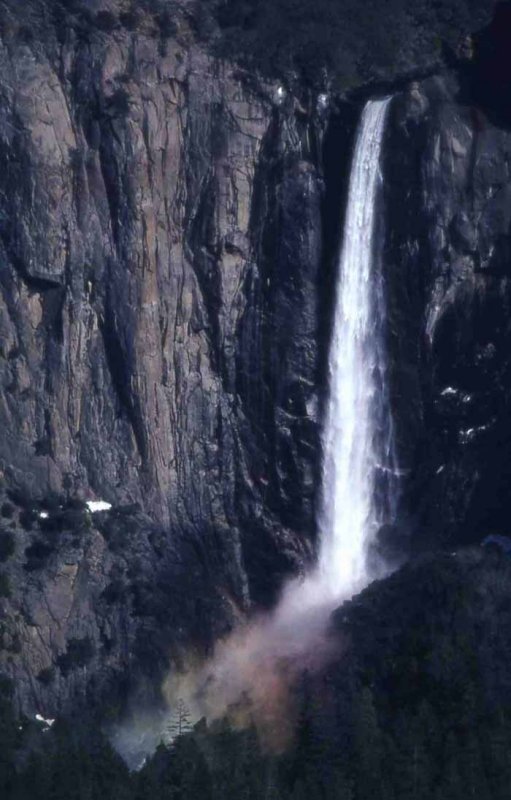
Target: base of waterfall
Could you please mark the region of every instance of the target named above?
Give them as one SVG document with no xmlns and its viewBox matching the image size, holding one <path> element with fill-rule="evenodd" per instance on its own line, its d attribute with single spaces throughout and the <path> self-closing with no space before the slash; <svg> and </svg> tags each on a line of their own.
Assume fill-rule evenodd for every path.
<svg viewBox="0 0 511 800">
<path fill-rule="evenodd" d="M 258 615 L 238 627 L 226 638 L 218 642 L 211 657 L 205 660 L 190 652 L 183 670 L 170 672 L 162 688 L 168 709 L 156 715 L 139 713 L 114 731 L 111 741 L 132 769 L 140 768 L 160 743 L 169 744 L 179 732 L 179 708 L 186 708 L 186 731 L 202 719 L 209 724 L 225 718 L 234 730 L 256 728 L 264 748 L 273 753 L 283 752 L 291 744 L 296 726 L 295 689 L 305 673 L 311 675 L 320 671 L 339 655 L 339 639 L 329 635 L 331 613 L 364 589 L 370 578 L 334 588 L 325 581 L 325 576 L 318 566 L 307 575 L 293 579 L 284 588 L 280 601 L 273 612 Z"/>
<path fill-rule="evenodd" d="M 178 698 L 182 698 L 190 709 L 193 718 L 211 721 L 227 716 L 235 726 L 255 725 L 268 746 L 277 750 L 285 746 L 293 728 L 293 714 L 290 693 L 297 678 L 304 672 L 314 672 L 325 665 L 338 651 L 328 636 L 330 613 L 355 593 L 349 586 L 342 592 L 325 596 L 319 576 L 315 574 L 293 581 L 285 588 L 280 602 L 272 614 L 256 617 L 236 630 L 226 639 L 218 643 L 212 658 L 199 668 L 183 676 L 175 675 L 169 678 L 165 690 L 171 709 Z"/>
<path fill-rule="evenodd" d="M 196 719 L 205 718 L 209 721 L 228 715 L 234 723 L 240 726 L 253 723 L 258 729 L 264 742 L 273 749 L 285 748 L 294 726 L 294 715 L 291 698 L 294 684 L 304 672 L 314 673 L 339 654 L 338 642 L 329 637 L 330 616 L 333 611 L 364 589 L 370 578 L 360 579 L 354 584 L 347 583 L 336 590 L 324 583 L 324 577 L 318 568 L 307 576 L 293 580 L 285 587 L 280 601 L 273 613 L 255 618 L 235 631 L 225 640 L 218 643 L 212 658 L 191 676 L 172 676 L 165 687 L 170 706 L 180 697 L 184 699 Z M 186 689 L 191 686 L 195 687 L 190 694 Z"/>
</svg>

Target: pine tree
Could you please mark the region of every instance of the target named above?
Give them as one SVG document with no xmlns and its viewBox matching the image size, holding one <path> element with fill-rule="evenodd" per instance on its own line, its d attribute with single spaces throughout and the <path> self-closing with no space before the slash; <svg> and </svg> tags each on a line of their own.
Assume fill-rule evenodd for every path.
<svg viewBox="0 0 511 800">
<path fill-rule="evenodd" d="M 308 794 L 308 790 L 306 788 L 305 784 L 302 780 L 298 780 L 295 784 L 293 788 L 291 796 L 291 800 L 309 800 Z"/>
<path fill-rule="evenodd" d="M 166 729 L 166 734 L 171 741 L 178 736 L 180 736 L 190 731 L 192 727 L 190 710 L 183 699 L 179 698 L 173 711 L 172 711 L 169 723 Z"/>
<path fill-rule="evenodd" d="M 311 699 L 310 680 L 308 675 L 304 672 L 298 689 L 299 709 L 296 726 L 294 754 L 290 778 L 293 785 L 304 781 L 310 769 L 311 763 L 314 759 L 314 735 L 311 710 Z"/>
<path fill-rule="evenodd" d="M 396 800 L 430 800 L 432 779 L 430 761 L 427 723 L 422 712 L 417 717 L 409 719 L 409 715 L 403 715 L 396 727 L 393 738 L 388 737 L 385 742 L 385 757 L 384 762 L 387 781 L 393 786 Z"/>
<path fill-rule="evenodd" d="M 509 788 L 511 784 L 511 725 L 502 710 L 493 715 L 486 737 L 482 741 L 484 745 L 483 755 L 485 763 L 485 770 L 491 790 L 491 797 L 497 800 L 504 800 L 509 797 Z"/>
<path fill-rule="evenodd" d="M 17 747 L 19 743 L 19 726 L 16 722 L 13 712 L 12 705 L 12 696 L 13 692 L 11 682 L 6 678 L 0 675 L 0 797 L 4 798 L 8 798 L 13 788 L 15 777 L 14 759 Z"/>
<path fill-rule="evenodd" d="M 379 726 L 371 689 L 365 686 L 361 691 L 356 701 L 355 727 L 354 734 L 355 766 L 355 794 L 358 800 L 365 800 L 369 798 L 373 800 L 380 800 L 383 796 L 382 765 L 382 736 Z"/>
<path fill-rule="evenodd" d="M 465 794 L 463 788 L 463 784 L 460 772 L 459 763 L 460 746 L 452 732 L 450 732 L 447 737 L 444 760 L 444 767 L 441 785 L 442 795 L 443 800 L 465 800 Z"/>
<path fill-rule="evenodd" d="M 327 800 L 353 800 L 353 788 L 350 782 L 342 772 L 338 771 L 334 776 L 330 786 L 326 794 Z"/>
</svg>

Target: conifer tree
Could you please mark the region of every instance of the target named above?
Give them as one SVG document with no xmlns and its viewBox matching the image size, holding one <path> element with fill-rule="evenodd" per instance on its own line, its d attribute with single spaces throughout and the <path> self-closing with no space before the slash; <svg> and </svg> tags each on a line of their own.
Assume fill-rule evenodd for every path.
<svg viewBox="0 0 511 800">
<path fill-rule="evenodd" d="M 175 707 L 172 712 L 169 723 L 166 728 L 166 732 L 171 740 L 190 731 L 192 726 L 191 721 L 191 712 L 183 699 L 179 698 L 176 703 Z"/>
<path fill-rule="evenodd" d="M 383 796 L 382 767 L 382 737 L 378 722 L 372 693 L 369 687 L 363 687 L 356 700 L 354 738 L 355 760 L 355 777 L 356 797 L 360 800 L 365 800 L 369 797 L 373 800 L 380 800 Z"/>
</svg>

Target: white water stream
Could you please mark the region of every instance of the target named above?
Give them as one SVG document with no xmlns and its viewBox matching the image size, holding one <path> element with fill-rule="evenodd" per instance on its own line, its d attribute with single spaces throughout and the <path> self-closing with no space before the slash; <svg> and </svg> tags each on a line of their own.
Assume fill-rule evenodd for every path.
<svg viewBox="0 0 511 800">
<path fill-rule="evenodd" d="M 385 302 L 379 248 L 381 243 L 379 190 L 381 186 L 380 159 L 385 124 L 390 98 L 368 102 L 364 109 L 358 129 L 351 173 L 343 241 L 340 252 L 333 331 L 329 357 L 329 390 L 323 434 L 323 471 L 319 522 L 320 548 L 317 564 L 306 576 L 292 580 L 285 588 L 279 603 L 273 614 L 236 631 L 220 645 L 207 669 L 223 708 L 222 687 L 228 687 L 227 695 L 234 699 L 247 689 L 262 704 L 268 692 L 269 678 L 280 661 L 312 668 L 325 657 L 324 648 L 329 646 L 324 635 L 330 612 L 385 571 L 370 552 L 380 526 L 393 520 L 396 486 L 392 441 L 392 420 L 388 400 L 385 342 Z"/>
<path fill-rule="evenodd" d="M 323 435 L 323 465 L 321 503 L 319 520 L 320 552 L 316 580 L 327 596 L 335 596 L 348 590 L 352 593 L 362 588 L 371 576 L 367 558 L 368 550 L 380 526 L 389 519 L 394 499 L 392 425 L 387 393 L 384 337 L 385 304 L 382 286 L 381 261 L 378 249 L 378 192 L 381 183 L 380 160 L 385 121 L 390 98 L 367 102 L 360 121 L 351 173 L 343 243 L 340 254 L 334 324 L 329 359 L 329 391 Z"/>
</svg>

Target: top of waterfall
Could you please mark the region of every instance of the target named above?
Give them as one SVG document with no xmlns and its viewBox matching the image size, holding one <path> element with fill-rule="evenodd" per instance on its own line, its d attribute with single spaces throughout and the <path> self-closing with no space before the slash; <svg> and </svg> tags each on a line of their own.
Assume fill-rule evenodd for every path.
<svg viewBox="0 0 511 800">
<path fill-rule="evenodd" d="M 367 557 L 381 527 L 393 520 L 395 470 L 392 440 L 392 424 L 387 387 L 376 382 L 375 375 L 386 376 L 384 331 L 386 313 L 377 238 L 380 228 L 378 224 L 381 151 L 390 96 L 370 101 L 365 105 L 359 125 L 351 170 L 343 240 L 339 258 L 339 272 L 334 317 L 334 327 L 329 356 L 329 394 L 323 433 L 323 465 L 321 511 L 319 521 L 321 540 L 319 559 L 320 588 L 323 593 L 346 595 L 360 590 L 380 569 L 379 565 L 369 566 Z"/>
</svg>

